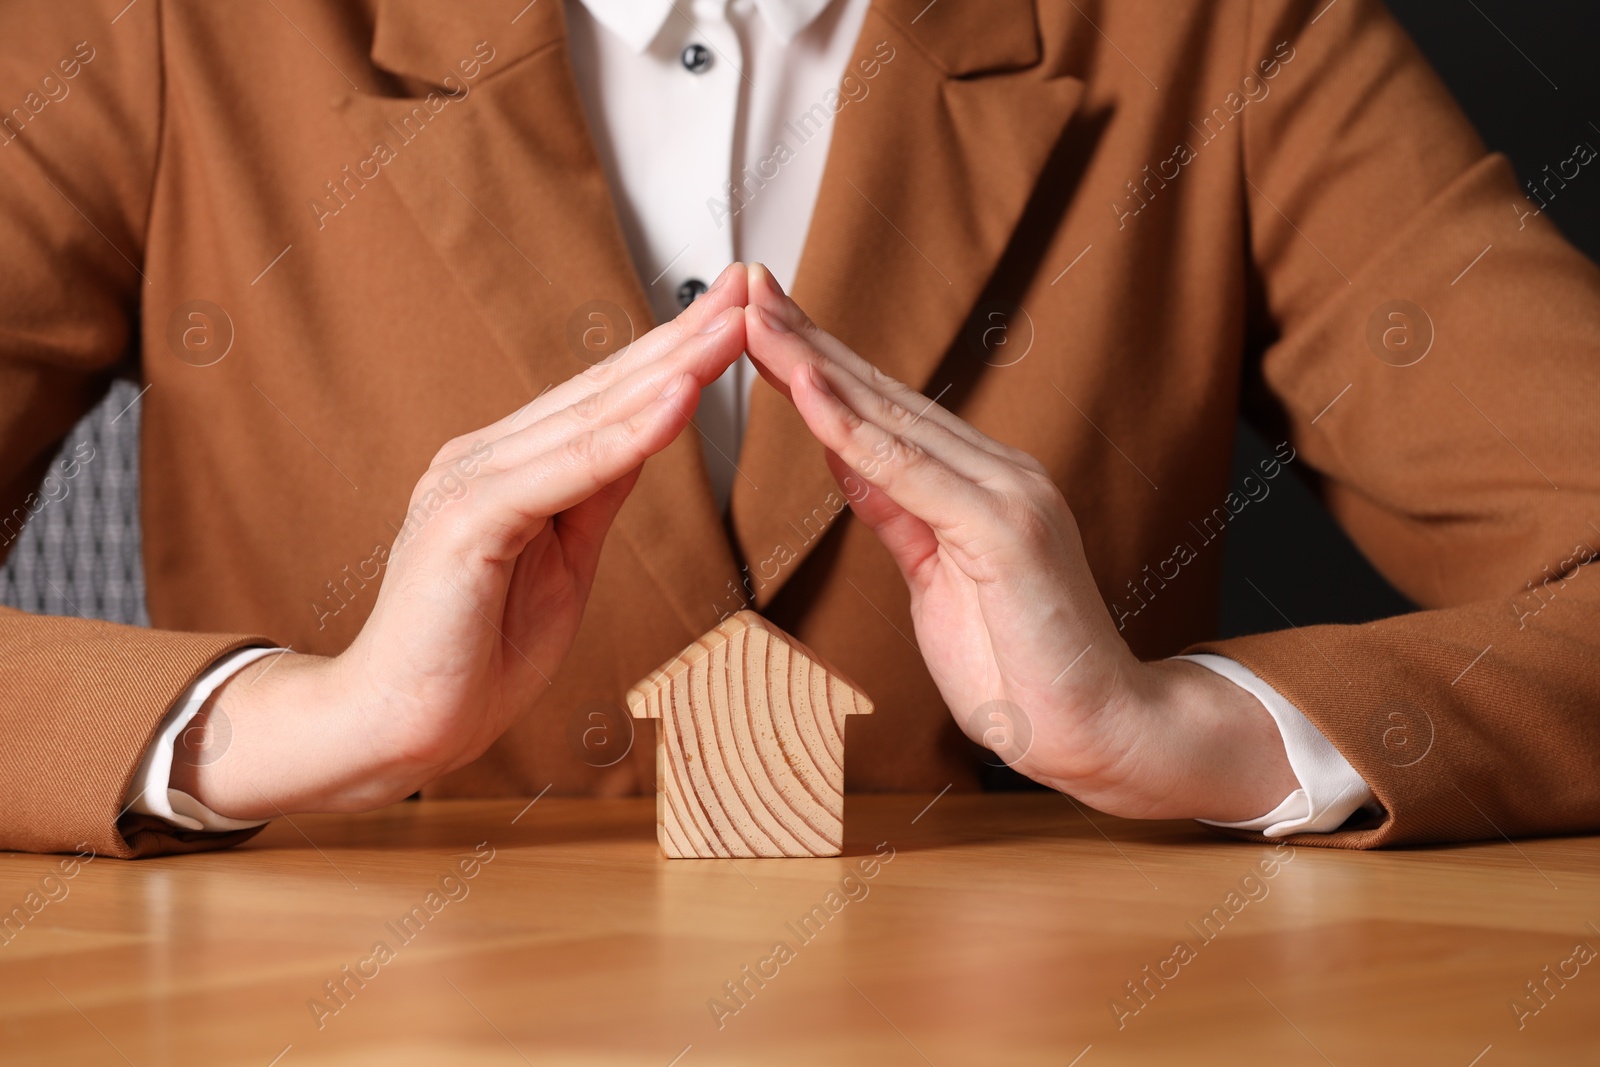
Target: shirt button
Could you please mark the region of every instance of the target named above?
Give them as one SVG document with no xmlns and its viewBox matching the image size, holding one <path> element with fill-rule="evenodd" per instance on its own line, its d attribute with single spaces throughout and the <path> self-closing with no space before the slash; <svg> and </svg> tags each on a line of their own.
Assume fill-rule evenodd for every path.
<svg viewBox="0 0 1600 1067">
<path fill-rule="evenodd" d="M 681 284 L 677 291 L 677 298 L 680 308 L 687 308 L 701 295 L 707 291 L 708 287 L 705 282 L 697 278 L 690 278 Z"/>
<path fill-rule="evenodd" d="M 697 74 L 705 73 L 711 66 L 711 52 L 705 45 L 694 43 L 685 47 L 680 56 L 683 67 L 690 72 Z"/>
</svg>

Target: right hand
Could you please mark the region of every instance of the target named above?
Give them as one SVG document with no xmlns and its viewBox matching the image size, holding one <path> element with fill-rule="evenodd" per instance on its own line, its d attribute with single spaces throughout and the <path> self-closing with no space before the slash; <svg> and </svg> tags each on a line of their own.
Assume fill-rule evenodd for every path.
<svg viewBox="0 0 1600 1067">
<path fill-rule="evenodd" d="M 950 410 L 892 378 L 811 321 L 763 268 L 751 266 L 746 328 L 750 355 L 767 379 L 788 395 L 818 441 L 854 513 L 878 538 L 905 580 L 915 641 L 948 708 L 971 740 L 989 746 L 1016 771 L 1111 814 L 1133 818 L 1201 818 L 1232 822 L 1257 818 L 1299 787 L 1276 724 L 1258 699 L 1212 670 L 1183 661 L 1143 662 L 1123 640 L 1097 588 L 1076 520 L 1059 486 L 1038 460 L 983 433 Z M 869 485 L 870 492 L 848 491 L 854 481 Z"/>
<path fill-rule="evenodd" d="M 407 511 L 430 516 L 397 537 L 372 614 L 348 649 L 334 658 L 289 653 L 263 658 L 223 685 L 187 732 L 228 746 L 215 760 L 174 760 L 171 783 L 225 817 L 259 819 L 307 811 L 362 811 L 402 799 L 428 782 L 479 757 L 538 698 L 556 673 L 576 634 L 605 535 L 647 458 L 672 443 L 694 414 L 700 391 L 738 358 L 745 344 L 746 269 L 735 263 L 682 314 L 633 343 L 619 356 L 563 383 L 499 422 L 444 445 L 414 491 Z M 473 471 L 462 490 L 430 515 L 426 502 L 463 469 Z"/>
</svg>

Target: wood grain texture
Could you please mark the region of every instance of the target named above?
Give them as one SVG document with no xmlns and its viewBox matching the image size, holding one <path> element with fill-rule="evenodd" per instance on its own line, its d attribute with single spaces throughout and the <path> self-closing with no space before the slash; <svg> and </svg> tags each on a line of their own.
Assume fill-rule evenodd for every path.
<svg viewBox="0 0 1600 1067">
<path fill-rule="evenodd" d="M 808 647 L 752 611 L 734 613 L 633 687 L 626 696 L 633 717 L 657 719 L 658 837 L 663 853 L 672 858 L 838 856 L 842 844 L 845 727 L 847 716 L 872 712 L 870 699 Z"/>
<path fill-rule="evenodd" d="M 943 795 L 852 795 L 843 855 L 804 863 L 756 859 L 683 864 L 659 857 L 650 798 L 420 801 L 361 815 L 294 816 L 232 852 L 126 862 L 95 858 L 0 947 L 0 1067 L 268 1067 L 433 1067 L 668 1067 L 802 1067 L 966 1067 L 1120 1067 L 1124 1065 L 1367 1067 L 1501 1067 L 1600 1063 L 1600 960 L 1544 992 L 1544 1007 L 1519 1021 L 1510 1003 L 1539 1007 L 1526 988 L 1569 960 L 1578 941 L 1600 946 L 1600 839 L 1565 838 L 1374 853 L 1287 848 L 1252 900 L 1243 879 L 1278 849 L 1223 839 L 1190 822 L 1130 822 L 1079 809 L 1060 794 Z M 62 857 L 0 853 L 0 912 L 35 893 Z M 491 859 L 404 945 L 391 931 L 475 851 Z M 397 956 L 331 1002 L 325 986 L 368 957 L 382 939 Z M 1194 933 L 1233 893 L 1246 901 L 1211 942 Z M 750 979 L 781 939 L 795 954 L 759 985 Z M 1182 939 L 1197 958 L 1151 980 Z M 831 903 L 840 910 L 796 935 L 802 918 Z M 1127 990 L 1150 983 L 1141 1008 Z M 749 986 L 734 1002 L 727 983 Z"/>
</svg>

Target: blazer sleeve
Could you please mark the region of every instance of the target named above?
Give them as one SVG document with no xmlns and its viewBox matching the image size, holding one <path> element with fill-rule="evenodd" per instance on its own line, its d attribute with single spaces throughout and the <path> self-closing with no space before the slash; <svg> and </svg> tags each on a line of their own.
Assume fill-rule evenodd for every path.
<svg viewBox="0 0 1600 1067">
<path fill-rule="evenodd" d="M 1245 62 L 1273 57 L 1285 43 L 1295 55 L 1271 82 L 1271 95 L 1244 108 L 1243 164 L 1260 340 L 1247 382 L 1263 387 L 1265 417 L 1287 433 L 1330 511 L 1371 561 L 1422 610 L 1362 625 L 1310 626 L 1197 646 L 1243 663 L 1304 712 L 1369 783 L 1384 812 L 1332 834 L 1291 837 L 1296 844 L 1360 847 L 1595 831 L 1600 819 L 1600 567 L 1590 566 L 1600 541 L 1600 271 L 1565 240 L 1520 187 L 1505 157 L 1488 153 L 1435 74 L 1378 0 L 1255 0 Z M 1540 199 L 1556 194 L 1600 139 L 1575 119 L 1573 158 L 1553 161 Z M 1600 184 L 1600 166 L 1592 163 L 1576 180 Z"/>
<path fill-rule="evenodd" d="M 40 508 L 41 478 L 65 435 L 101 396 L 129 347 L 144 280 L 140 269 L 161 125 L 160 6 L 112 2 L 0 5 L 0 518 L 2 558 L 31 511 Z M 45 618 L 0 608 L 0 850 L 81 851 L 123 857 L 214 847 L 250 836 L 189 834 L 149 817 L 122 817 L 123 794 L 158 724 L 179 695 L 209 663 L 254 638 L 152 631 L 77 619 Z"/>
</svg>

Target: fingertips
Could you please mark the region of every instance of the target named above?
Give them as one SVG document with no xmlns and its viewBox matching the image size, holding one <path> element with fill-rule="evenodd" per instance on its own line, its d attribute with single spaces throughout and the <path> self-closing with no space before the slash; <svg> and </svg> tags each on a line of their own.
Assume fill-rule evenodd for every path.
<svg viewBox="0 0 1600 1067">
<path fill-rule="evenodd" d="M 808 408 L 814 409 L 818 407 L 824 395 L 817 384 L 821 377 L 809 363 L 800 363 L 790 368 L 787 378 L 787 383 L 795 403 L 804 416 Z"/>
<path fill-rule="evenodd" d="M 761 305 L 754 305 L 753 309 L 757 318 L 763 327 L 774 335 L 781 336 L 792 334 L 792 330 L 782 313 Z"/>
<path fill-rule="evenodd" d="M 839 398 L 827 380 L 820 367 L 815 364 L 808 363 L 806 367 L 806 377 L 810 385 L 823 396 L 828 398 L 835 402 L 840 403 Z"/>
<path fill-rule="evenodd" d="M 791 387 L 815 398 L 818 404 L 839 414 L 849 413 L 849 408 L 836 392 L 827 379 L 820 364 L 812 361 L 807 361 L 794 368 L 790 379 Z"/>
<path fill-rule="evenodd" d="M 753 264 L 750 269 L 751 282 L 746 310 L 747 329 L 751 337 L 752 357 L 758 360 L 769 358 L 775 361 L 785 361 L 797 357 L 829 360 L 859 375 L 866 362 L 846 345 L 814 322 L 799 304 L 784 293 L 770 273 L 761 264 Z M 786 351 L 782 346 L 785 337 L 794 345 Z M 787 367 L 780 370 L 780 376 L 787 379 L 788 371 Z"/>
<path fill-rule="evenodd" d="M 685 373 L 677 376 L 664 387 L 657 401 L 647 408 L 646 412 L 654 411 L 656 417 L 670 423 L 674 422 L 685 424 L 692 418 L 698 402 L 700 387 L 698 380 L 693 374 Z"/>
<path fill-rule="evenodd" d="M 782 287 L 764 263 L 754 262 L 747 267 L 747 292 L 752 302 L 768 303 L 782 300 L 786 295 Z"/>
<path fill-rule="evenodd" d="M 656 358 L 633 369 L 620 385 L 625 389 L 637 387 L 647 390 L 649 395 L 660 395 L 673 377 L 686 373 L 692 375 L 703 385 L 715 380 L 737 359 L 746 347 L 745 315 L 741 307 L 731 307 L 704 321 L 696 332 L 685 335 L 671 348 L 659 354 Z"/>
<path fill-rule="evenodd" d="M 704 301 L 709 314 L 715 314 L 729 307 L 743 307 L 748 301 L 748 271 L 743 263 L 736 261 L 731 263 L 720 273 L 706 293 L 690 305 L 690 309 Z"/>
<path fill-rule="evenodd" d="M 630 346 L 630 362 L 635 364 L 648 362 L 668 352 L 675 346 L 705 329 L 731 308 L 742 308 L 748 300 L 747 271 L 743 263 L 734 262 L 721 272 L 711 287 L 671 319 L 655 327 Z"/>
<path fill-rule="evenodd" d="M 699 397 L 699 382 L 693 373 L 679 373 L 659 387 L 657 395 L 624 420 L 624 429 L 627 436 L 639 444 L 645 455 L 652 454 L 667 445 L 693 417 Z"/>
<path fill-rule="evenodd" d="M 697 332 L 699 336 L 711 336 L 726 328 L 736 318 L 743 318 L 743 310 L 736 307 L 730 307 L 706 320 Z"/>
<path fill-rule="evenodd" d="M 706 322 L 698 334 L 685 339 L 684 344 L 689 357 L 685 368 L 698 376 L 702 383 L 708 383 L 716 378 L 741 356 L 747 345 L 746 315 L 743 308 L 734 305 Z"/>
<path fill-rule="evenodd" d="M 849 438 L 848 423 L 855 415 L 836 395 L 816 365 L 808 362 L 795 367 L 790 375 L 789 382 L 794 404 L 811 431 L 825 446 L 837 450 L 848 444 Z"/>
<path fill-rule="evenodd" d="M 815 362 L 820 356 L 805 338 L 791 330 L 788 323 L 767 308 L 752 305 L 745 309 L 745 327 L 749 354 L 759 368 L 770 372 L 767 376 L 782 392 L 789 393 L 796 370 Z"/>
<path fill-rule="evenodd" d="M 751 264 L 748 273 L 747 304 L 770 314 L 776 331 L 801 330 L 809 325 L 809 319 L 797 303 L 787 295 L 770 271 L 762 263 Z"/>
</svg>

